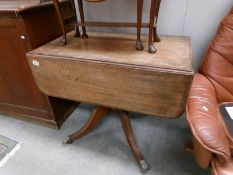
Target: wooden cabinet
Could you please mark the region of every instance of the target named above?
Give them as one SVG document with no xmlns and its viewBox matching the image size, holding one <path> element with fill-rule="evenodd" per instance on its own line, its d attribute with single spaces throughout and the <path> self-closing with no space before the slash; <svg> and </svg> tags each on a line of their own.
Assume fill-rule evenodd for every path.
<svg viewBox="0 0 233 175">
<path fill-rule="evenodd" d="M 26 53 L 31 50 L 61 35 L 61 33 L 54 8 L 51 3 L 36 4 L 35 2 L 33 5 L 31 1 L 26 3 L 22 1 L 17 3 L 13 1 L 6 2 L 6 1 L 0 2 L 0 113 L 7 114 L 26 120 L 49 126 L 57 129 L 64 121 L 74 108 L 75 102 L 46 96 L 41 92 L 36 85 L 26 58 Z M 63 1 L 62 6 L 64 17 L 71 18 L 75 16 L 71 3 L 67 1 Z"/>
</svg>

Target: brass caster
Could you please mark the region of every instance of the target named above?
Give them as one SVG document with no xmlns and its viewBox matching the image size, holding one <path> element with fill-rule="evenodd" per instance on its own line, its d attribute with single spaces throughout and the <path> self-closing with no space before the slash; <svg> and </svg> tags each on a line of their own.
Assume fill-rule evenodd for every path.
<svg viewBox="0 0 233 175">
<path fill-rule="evenodd" d="M 149 164 L 144 160 L 142 160 L 138 163 L 140 163 L 140 167 L 143 173 L 147 173 L 149 169 Z"/>
<path fill-rule="evenodd" d="M 156 53 L 157 51 L 157 50 L 153 45 L 152 43 L 150 46 L 149 44 L 148 51 L 150 53 Z"/>
<path fill-rule="evenodd" d="M 83 39 L 88 39 L 88 37 L 87 33 L 83 33 L 82 36 Z"/>
<path fill-rule="evenodd" d="M 68 136 L 69 137 L 65 137 L 62 142 L 64 144 L 69 144 L 73 143 L 73 140 Z"/>
<path fill-rule="evenodd" d="M 136 50 L 140 50 L 140 51 L 144 49 L 144 48 L 141 41 L 137 41 L 136 44 Z"/>
</svg>

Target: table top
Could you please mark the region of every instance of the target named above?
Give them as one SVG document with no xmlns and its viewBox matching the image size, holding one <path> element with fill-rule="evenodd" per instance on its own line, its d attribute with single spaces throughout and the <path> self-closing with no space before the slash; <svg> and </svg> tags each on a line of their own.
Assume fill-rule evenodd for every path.
<svg viewBox="0 0 233 175">
<path fill-rule="evenodd" d="M 75 38 L 73 32 L 68 34 L 68 44 L 64 46 L 59 45 L 61 37 L 36 49 L 28 54 L 35 55 L 45 55 L 54 59 L 54 55 L 57 58 L 76 60 L 91 61 L 103 63 L 116 64 L 127 66 L 131 66 L 143 68 L 154 69 L 159 69 L 169 71 L 184 72 L 188 74 L 193 74 L 192 63 L 192 56 L 190 44 L 190 37 L 162 36 L 161 37 L 161 42 L 154 44 L 158 51 L 155 55 L 147 52 L 147 37 L 141 37 L 145 47 L 144 51 L 139 51 L 135 50 L 135 46 L 136 36 L 131 34 L 103 33 L 100 32 L 96 33 L 88 33 L 90 39 L 85 39 Z"/>
</svg>

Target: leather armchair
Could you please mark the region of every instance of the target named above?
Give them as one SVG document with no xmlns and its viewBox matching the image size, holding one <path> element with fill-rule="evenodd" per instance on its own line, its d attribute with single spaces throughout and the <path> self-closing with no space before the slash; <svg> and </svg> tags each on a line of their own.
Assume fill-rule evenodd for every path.
<svg viewBox="0 0 233 175">
<path fill-rule="evenodd" d="M 219 112 L 219 104 L 227 102 L 233 102 L 233 7 L 229 14 L 222 22 L 219 27 L 216 35 L 213 41 L 210 45 L 202 62 L 199 72 L 195 74 L 186 107 L 186 114 L 189 125 L 193 134 L 193 151 L 198 164 L 203 168 L 211 167 L 212 173 L 214 175 L 233 175 L 233 141 Z"/>
</svg>

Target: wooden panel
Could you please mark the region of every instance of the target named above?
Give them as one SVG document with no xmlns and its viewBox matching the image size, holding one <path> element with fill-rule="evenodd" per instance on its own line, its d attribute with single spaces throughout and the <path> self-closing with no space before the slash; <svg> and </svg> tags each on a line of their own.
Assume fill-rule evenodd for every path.
<svg viewBox="0 0 233 175">
<path fill-rule="evenodd" d="M 47 110 L 47 103 L 43 95 L 39 91 L 37 87 L 34 82 L 34 80 L 25 55 L 28 49 L 26 46 L 25 41 L 19 37 L 25 33 L 21 30 L 20 21 L 14 18 L 2 18 L 0 25 L 0 36 L 1 40 L 0 55 L 0 103 L 12 104 L 15 105 L 22 106 L 30 108 L 36 108 L 39 110 Z"/>
<path fill-rule="evenodd" d="M 0 3 L 0 16 L 9 17 L 15 17 L 17 16 L 17 12 L 28 8 L 39 6 L 41 3 L 51 1 L 49 0 L 1 0 Z"/>
<path fill-rule="evenodd" d="M 23 11 L 19 14 L 22 16 L 24 22 L 25 28 L 30 41 L 31 49 L 34 49 L 56 38 L 61 35 L 61 31 L 60 28 L 56 14 L 54 7 L 51 5 L 45 5 L 47 6 L 43 6 L 43 8 L 37 8 L 29 9 L 25 11 Z M 72 10 L 71 3 L 67 1 L 64 1 L 61 5 L 61 9 L 63 13 L 64 18 L 68 18 L 72 16 L 74 16 L 74 12 Z"/>
<path fill-rule="evenodd" d="M 26 5 L 21 8 L 19 8 L 24 2 L 11 3 L 7 3 L 3 6 L 1 6 L 3 2 L 1 0 L 0 5 L 0 36 L 1 40 L 0 49 L 0 112 L 14 117 L 55 128 L 59 128 L 64 121 L 73 110 L 75 105 L 73 101 L 58 99 L 59 98 L 48 97 L 41 92 L 36 85 L 25 55 L 29 51 L 59 36 L 61 32 L 59 30 L 55 12 L 51 3 L 36 5 Z M 69 2 L 63 0 L 62 7 L 65 17 L 73 15 Z M 20 37 L 24 35 L 24 40 Z M 11 16 L 9 17 L 3 17 L 5 16 Z"/>
<path fill-rule="evenodd" d="M 110 65 L 78 61 L 61 60 L 59 59 L 56 60 L 46 59 L 40 56 L 35 57 L 30 57 L 32 63 L 32 60 L 38 61 L 40 65 L 39 67 L 31 65 L 37 84 L 41 90 L 48 95 L 97 104 L 105 106 L 137 112 L 168 117 L 177 117 L 183 112 L 185 99 L 191 82 L 192 75 L 185 75 L 166 72 L 162 72 L 155 70 L 143 70 L 136 68 Z"/>
<path fill-rule="evenodd" d="M 122 39 L 97 38 L 91 33 L 92 38 L 87 40 L 73 39 L 70 38 L 68 45 L 64 47 L 58 45 L 60 40 L 56 40 L 37 49 L 28 54 L 29 62 L 38 86 L 43 92 L 49 95 L 59 97 L 101 105 L 114 108 L 172 118 L 177 117 L 183 112 L 187 94 L 189 90 L 193 74 L 191 67 L 191 56 L 189 43 L 187 38 L 180 37 L 163 37 L 161 42 L 158 46 L 158 54 L 151 54 L 146 52 L 139 52 L 135 51 L 132 45 L 134 43 L 131 38 L 125 35 Z"/>
<path fill-rule="evenodd" d="M 15 105 L 12 103 L 11 104 L 7 103 L 0 103 L 0 111 L 6 111 L 4 112 L 10 111 L 15 114 L 15 113 L 19 115 L 23 115 L 27 114 L 28 115 L 30 114 L 32 116 L 37 116 L 37 118 L 50 119 L 51 119 L 51 114 L 47 113 L 49 112 L 45 110 L 39 110 L 35 108 L 32 108 L 23 106 Z"/>
<path fill-rule="evenodd" d="M 55 120 L 51 120 L 40 118 L 34 117 L 31 110 L 29 113 L 25 112 L 26 111 L 22 109 L 22 113 L 19 112 L 18 108 L 13 107 L 9 107 L 9 109 L 1 106 L 0 109 L 0 113 L 4 115 L 0 117 L 4 117 L 5 116 L 14 118 L 29 122 L 37 124 L 48 127 L 55 129 L 59 129 L 59 127 L 56 121 Z M 44 115 L 44 113 L 39 113 L 40 115 Z M 38 112 L 36 112 L 35 115 L 38 115 Z"/>
</svg>

